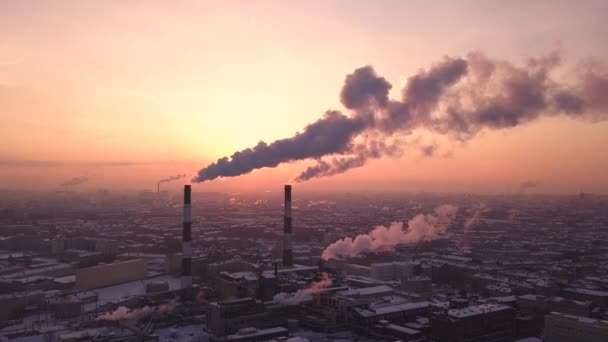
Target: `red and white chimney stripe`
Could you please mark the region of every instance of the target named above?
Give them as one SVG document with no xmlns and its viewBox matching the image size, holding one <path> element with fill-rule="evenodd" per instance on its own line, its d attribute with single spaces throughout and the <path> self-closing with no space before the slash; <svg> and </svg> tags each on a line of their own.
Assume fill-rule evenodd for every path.
<svg viewBox="0 0 608 342">
<path fill-rule="evenodd" d="M 184 202 L 182 244 L 182 273 L 181 282 L 182 288 L 188 288 L 192 286 L 192 271 L 191 262 L 192 258 L 191 229 L 191 185 L 185 185 L 184 190 Z"/>
</svg>

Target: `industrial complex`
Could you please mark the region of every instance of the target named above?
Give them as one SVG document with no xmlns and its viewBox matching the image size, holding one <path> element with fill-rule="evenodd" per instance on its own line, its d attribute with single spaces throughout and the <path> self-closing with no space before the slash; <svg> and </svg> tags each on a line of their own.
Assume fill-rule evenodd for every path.
<svg viewBox="0 0 608 342">
<path fill-rule="evenodd" d="M 292 198 L 292 185 L 285 185 L 282 200 L 245 195 L 196 193 L 185 184 L 183 198 L 162 193 L 119 200 L 97 193 L 84 205 L 80 194 L 58 194 L 67 205 L 85 206 L 86 217 L 67 211 L 61 216 L 51 216 L 44 205 L 21 201 L 22 206 L 3 219 L 0 262 L 0 335 L 2 341 L 486 341 L 573 341 L 573 330 L 587 341 L 606 341 L 608 337 L 608 249 L 606 232 L 596 227 L 608 224 L 605 202 L 578 197 L 555 200 L 551 205 L 577 206 L 577 210 L 555 212 L 543 202 L 529 197 L 524 209 L 510 198 L 486 198 L 483 210 L 470 199 L 438 197 L 381 198 L 371 207 L 367 199 L 350 194 L 320 199 L 304 194 Z M 525 239 L 512 238 L 530 230 L 537 232 Z M 460 207 L 442 205 L 447 202 L 457 202 Z"/>
</svg>

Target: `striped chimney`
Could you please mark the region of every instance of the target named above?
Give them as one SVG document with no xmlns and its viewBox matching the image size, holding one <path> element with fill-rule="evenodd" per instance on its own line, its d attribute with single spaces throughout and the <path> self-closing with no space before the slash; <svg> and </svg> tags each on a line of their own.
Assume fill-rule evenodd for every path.
<svg viewBox="0 0 608 342">
<path fill-rule="evenodd" d="M 284 190 L 284 231 L 283 254 L 283 265 L 288 267 L 293 265 L 292 246 L 292 222 L 291 189 L 291 185 L 285 185 Z"/>
<path fill-rule="evenodd" d="M 192 256 L 191 233 L 191 185 L 185 185 L 184 190 L 184 201 L 183 224 L 182 249 L 182 275 L 181 282 L 182 288 L 188 288 L 192 286 L 192 275 L 191 262 Z"/>
</svg>

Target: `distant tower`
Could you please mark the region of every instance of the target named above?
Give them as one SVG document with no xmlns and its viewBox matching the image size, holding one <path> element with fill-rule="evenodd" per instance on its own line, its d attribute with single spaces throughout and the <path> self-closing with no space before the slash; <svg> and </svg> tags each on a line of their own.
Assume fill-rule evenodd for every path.
<svg viewBox="0 0 608 342">
<path fill-rule="evenodd" d="M 291 208 L 292 210 L 291 201 L 291 185 L 285 185 L 284 190 L 284 231 L 283 254 L 283 265 L 289 267 L 293 265 L 292 246 L 292 215 Z"/>
<path fill-rule="evenodd" d="M 191 185 L 185 185 L 184 190 L 183 234 L 182 237 L 182 277 L 181 282 L 182 288 L 188 288 L 192 286 L 192 277 L 191 262 L 192 256 L 191 233 Z"/>
</svg>

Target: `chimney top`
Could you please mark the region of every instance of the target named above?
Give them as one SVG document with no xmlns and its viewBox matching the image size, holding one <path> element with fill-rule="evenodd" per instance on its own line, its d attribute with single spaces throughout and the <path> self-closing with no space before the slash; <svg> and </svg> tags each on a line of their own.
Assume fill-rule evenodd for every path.
<svg viewBox="0 0 608 342">
<path fill-rule="evenodd" d="M 190 204 L 191 202 L 191 185 L 185 185 L 184 188 L 184 203 L 186 204 Z"/>
</svg>

